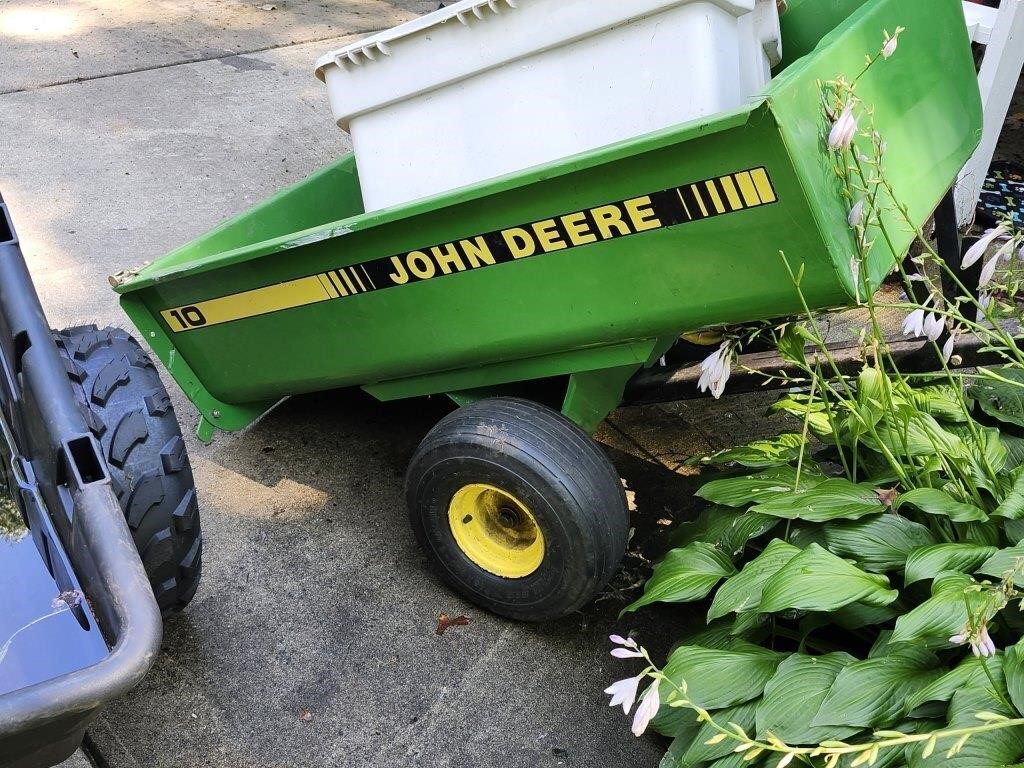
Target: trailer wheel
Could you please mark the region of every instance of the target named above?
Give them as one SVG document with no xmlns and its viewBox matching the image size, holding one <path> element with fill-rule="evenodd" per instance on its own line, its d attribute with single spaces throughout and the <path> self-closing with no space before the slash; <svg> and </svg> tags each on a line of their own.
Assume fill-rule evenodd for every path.
<svg viewBox="0 0 1024 768">
<path fill-rule="evenodd" d="M 110 471 L 112 483 L 164 617 L 183 609 L 195 593 L 201 576 L 202 537 L 193 476 L 185 445 L 170 399 L 150 358 L 127 332 L 116 328 L 98 329 L 92 325 L 68 329 L 54 334 L 89 427 L 99 441 Z"/>
<path fill-rule="evenodd" d="M 553 410 L 527 400 L 496 397 L 468 405 L 443 418 L 424 439 L 412 459 L 406 478 L 406 492 L 413 531 L 442 577 L 457 590 L 487 610 L 516 619 L 534 621 L 557 619 L 581 608 L 605 586 L 617 568 L 626 549 L 629 523 L 625 496 L 618 474 L 599 446 L 577 426 Z"/>
</svg>

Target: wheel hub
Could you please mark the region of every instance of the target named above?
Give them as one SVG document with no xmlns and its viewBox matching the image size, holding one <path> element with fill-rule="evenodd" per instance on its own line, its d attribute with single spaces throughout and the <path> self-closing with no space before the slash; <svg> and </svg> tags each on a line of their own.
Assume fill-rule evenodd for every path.
<svg viewBox="0 0 1024 768">
<path fill-rule="evenodd" d="M 545 547 L 543 534 L 535 518 L 525 504 L 508 492 L 488 484 L 469 484 L 458 490 L 453 496 L 449 506 L 449 522 L 455 542 L 466 557 L 485 571 L 506 578 L 522 578 L 536 571 L 543 560 Z"/>
</svg>

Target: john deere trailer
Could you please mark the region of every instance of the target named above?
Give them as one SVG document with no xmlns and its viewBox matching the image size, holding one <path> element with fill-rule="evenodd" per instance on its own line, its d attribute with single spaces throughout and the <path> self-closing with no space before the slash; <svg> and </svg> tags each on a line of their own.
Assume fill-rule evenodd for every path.
<svg viewBox="0 0 1024 768">
<path fill-rule="evenodd" d="M 975 70 L 959 0 L 791 0 L 782 20 L 785 58 L 763 95 L 736 109 L 393 208 L 364 212 L 356 157 L 346 156 L 208 234 L 116 282 L 123 308 L 201 414 L 200 437 L 245 428 L 286 395 L 357 385 L 383 401 L 445 392 L 462 406 L 431 431 L 413 460 L 406 485 L 414 528 L 446 579 L 487 607 L 511 616 L 536 620 L 565 614 L 585 603 L 611 576 L 624 550 L 629 522 L 617 473 L 587 435 L 619 403 L 627 382 L 666 352 L 685 331 L 792 314 L 801 305 L 779 252 L 805 271 L 801 291 L 814 308 L 839 307 L 856 301 L 848 211 L 826 146 L 821 82 L 862 72 L 865 54 L 879 51 L 884 30 L 906 27 L 897 55 L 866 71 L 857 87 L 888 144 L 885 173 L 915 222 L 925 222 L 979 141 L 981 113 Z M 899 225 L 895 243 L 877 242 L 868 259 L 868 279 L 877 284 L 908 247 L 912 235 Z M 560 413 L 521 398 L 538 379 L 562 384 Z"/>
</svg>

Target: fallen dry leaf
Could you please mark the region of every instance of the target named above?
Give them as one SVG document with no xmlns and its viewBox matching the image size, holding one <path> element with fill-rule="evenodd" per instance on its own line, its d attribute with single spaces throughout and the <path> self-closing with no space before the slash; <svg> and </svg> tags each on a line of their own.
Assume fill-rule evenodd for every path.
<svg viewBox="0 0 1024 768">
<path fill-rule="evenodd" d="M 895 501 L 899 494 L 897 486 L 889 489 L 879 488 L 875 492 L 880 502 L 887 507 L 891 507 Z"/>
<path fill-rule="evenodd" d="M 312 712 L 308 709 L 304 708 L 300 708 L 299 713 L 299 719 L 304 722 L 308 722 L 312 720 Z"/>
<path fill-rule="evenodd" d="M 674 522 L 668 518 L 661 518 L 656 521 L 657 525 L 665 527 L 671 526 Z"/>
<path fill-rule="evenodd" d="M 460 615 L 453 618 L 444 613 L 440 613 L 437 622 L 437 626 L 434 633 L 439 636 L 444 634 L 450 627 L 457 626 L 465 626 L 470 624 L 470 619 L 464 615 Z"/>
<path fill-rule="evenodd" d="M 270 4 L 265 4 L 261 6 L 261 9 L 267 11 L 272 11 L 277 9 L 276 5 Z"/>
</svg>

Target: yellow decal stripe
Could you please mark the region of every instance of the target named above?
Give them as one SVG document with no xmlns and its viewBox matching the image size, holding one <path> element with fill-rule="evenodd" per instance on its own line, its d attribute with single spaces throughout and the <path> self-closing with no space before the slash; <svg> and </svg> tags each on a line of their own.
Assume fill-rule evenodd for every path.
<svg viewBox="0 0 1024 768">
<path fill-rule="evenodd" d="M 767 175 L 766 171 L 763 167 L 755 169 L 751 173 L 752 177 L 762 203 L 771 203 L 777 200 L 774 190 Z"/>
<path fill-rule="evenodd" d="M 745 171 L 734 175 L 741 194 L 747 207 L 752 207 L 762 204 L 758 195 L 756 187 L 750 173 Z"/>
<path fill-rule="evenodd" d="M 713 180 L 704 183 L 717 213 L 721 214 L 727 212 L 716 188 Z"/>
<path fill-rule="evenodd" d="M 741 210 L 745 207 L 740 197 L 732 178 L 728 176 L 723 176 L 720 181 L 726 195 L 731 210 L 736 211 Z"/>
<path fill-rule="evenodd" d="M 174 331 L 187 330 L 197 324 L 189 323 L 190 317 L 200 317 L 204 320 L 197 325 L 206 326 L 274 312 L 328 300 L 333 297 L 321 282 L 317 274 L 220 298 L 212 299 L 176 309 L 162 311 L 161 316 Z"/>
<path fill-rule="evenodd" d="M 779 200 L 766 168 L 758 167 L 655 191 L 645 195 L 607 203 L 485 233 L 381 257 L 263 287 L 162 310 L 160 314 L 172 332 L 182 332 L 330 300 L 335 300 L 502 264 L 542 254 L 676 226 L 775 203 Z"/>
<path fill-rule="evenodd" d="M 697 185 L 691 185 L 691 189 L 697 201 L 703 217 L 708 217 L 709 213 Z"/>
</svg>

